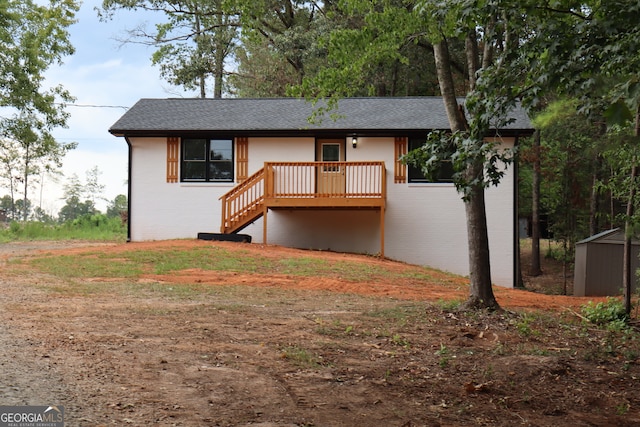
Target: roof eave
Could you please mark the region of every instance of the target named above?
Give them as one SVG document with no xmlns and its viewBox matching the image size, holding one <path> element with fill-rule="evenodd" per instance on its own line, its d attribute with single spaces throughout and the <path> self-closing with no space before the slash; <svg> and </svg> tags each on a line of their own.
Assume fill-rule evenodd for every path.
<svg viewBox="0 0 640 427">
<path fill-rule="evenodd" d="M 423 135 L 435 129 L 319 129 L 297 129 L 287 130 L 283 129 L 241 130 L 216 130 L 210 129 L 188 130 L 172 130 L 110 129 L 109 132 L 116 137 L 183 137 L 209 135 L 231 135 L 239 137 L 281 137 L 304 136 L 349 135 L 368 136 L 372 136 Z M 533 129 L 501 129 L 493 132 L 490 136 L 523 137 L 529 136 L 533 134 Z"/>
</svg>

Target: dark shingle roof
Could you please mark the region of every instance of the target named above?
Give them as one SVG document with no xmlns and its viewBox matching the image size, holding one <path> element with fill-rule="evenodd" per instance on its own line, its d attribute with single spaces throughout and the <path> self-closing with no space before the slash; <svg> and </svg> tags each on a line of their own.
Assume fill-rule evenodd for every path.
<svg viewBox="0 0 640 427">
<path fill-rule="evenodd" d="M 377 133 L 404 130 L 415 130 L 448 129 L 449 125 L 441 97 L 406 97 L 401 98 L 347 98 L 339 100 L 338 109 L 330 112 L 340 116 L 335 120 L 327 116 L 318 124 L 311 124 L 308 119 L 314 110 L 311 103 L 296 98 L 260 99 L 235 98 L 217 99 L 142 99 L 129 109 L 109 130 L 114 135 L 159 135 L 184 132 L 231 132 L 290 133 L 302 131 L 368 132 Z M 517 120 L 506 128 L 509 130 L 530 130 L 531 124 L 523 110 L 516 110 L 514 116 Z"/>
</svg>

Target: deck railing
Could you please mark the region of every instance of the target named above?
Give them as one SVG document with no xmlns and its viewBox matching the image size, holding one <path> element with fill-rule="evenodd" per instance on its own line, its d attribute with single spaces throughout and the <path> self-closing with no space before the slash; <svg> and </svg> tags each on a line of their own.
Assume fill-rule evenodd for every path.
<svg viewBox="0 0 640 427">
<path fill-rule="evenodd" d="M 264 197 L 271 198 L 382 198 L 385 194 L 386 179 L 384 162 L 374 161 L 367 162 L 265 162 L 266 193 Z"/>
<path fill-rule="evenodd" d="M 386 169 L 383 161 L 364 161 L 362 162 L 267 162 L 262 169 L 221 197 L 223 207 L 221 232 L 226 233 L 237 231 L 262 215 L 266 203 L 267 207 L 360 207 L 383 206 L 386 198 Z"/>
</svg>

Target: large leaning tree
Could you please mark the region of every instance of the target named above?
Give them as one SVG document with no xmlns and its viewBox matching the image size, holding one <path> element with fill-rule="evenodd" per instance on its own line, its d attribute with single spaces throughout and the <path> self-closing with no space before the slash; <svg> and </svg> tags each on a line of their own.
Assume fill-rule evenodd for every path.
<svg viewBox="0 0 640 427">
<path fill-rule="evenodd" d="M 408 63 L 409 58 L 403 55 L 403 47 L 412 43 L 427 47 L 432 52 L 439 89 L 450 124 L 449 132 L 432 132 L 426 139 L 424 146 L 408 154 L 405 161 L 421 168 L 426 175 L 435 175 L 445 162 L 453 165 L 455 185 L 465 203 L 469 257 L 470 293 L 465 307 L 499 309 L 492 288 L 488 236 L 484 195 L 487 187 L 498 184 L 504 173 L 506 165 L 513 160 L 513 151 L 501 149 L 498 139 L 486 138 L 493 135 L 490 129 L 498 129 L 508 124 L 508 112 L 517 104 L 517 95 L 508 87 L 496 90 L 480 82 L 486 69 L 500 63 L 510 51 L 517 48 L 517 38 L 510 26 L 510 15 L 491 2 L 472 2 L 463 0 L 403 2 L 347 0 L 343 3 L 348 12 L 359 13 L 365 17 L 365 25 L 358 29 L 332 31 L 327 42 L 329 54 L 329 67 L 319 73 L 317 77 L 305 80 L 295 93 L 314 99 L 328 98 L 330 106 L 338 102 L 340 97 L 353 95 L 354 82 L 363 82 L 372 64 Z"/>
<path fill-rule="evenodd" d="M 4 0 L 0 7 L 0 84 L 0 164 L 13 170 L 3 170 L 1 176 L 9 180 L 12 193 L 15 189 L 14 185 L 16 178 L 24 186 L 23 194 L 26 205 L 30 177 L 39 174 L 43 168 L 59 167 L 63 154 L 74 146 L 58 144 L 51 134 L 53 128 L 66 125 L 68 115 L 64 109 L 64 103 L 72 101 L 70 94 L 60 86 L 45 88 L 45 71 L 53 65 L 61 63 L 64 56 L 72 54 L 74 50 L 69 41 L 68 27 L 73 23 L 79 5 L 74 0 L 51 0 L 47 6 L 32 0 Z M 7 160 L 17 155 L 11 162 Z"/>
</svg>

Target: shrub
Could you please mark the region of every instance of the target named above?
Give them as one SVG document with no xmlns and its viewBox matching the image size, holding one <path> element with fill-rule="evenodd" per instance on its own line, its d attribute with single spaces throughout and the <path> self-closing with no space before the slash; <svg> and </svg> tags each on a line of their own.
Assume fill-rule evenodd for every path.
<svg viewBox="0 0 640 427">
<path fill-rule="evenodd" d="M 582 314 L 586 319 L 592 323 L 600 325 L 607 325 L 613 323 L 619 324 L 621 323 L 625 323 L 630 319 L 626 312 L 624 305 L 620 299 L 609 297 L 606 301 L 595 304 L 591 301 L 587 304 L 581 307 Z"/>
<path fill-rule="evenodd" d="M 21 223 L 19 222 L 11 222 L 7 230 L 0 229 L 0 241 L 25 240 L 62 240 L 75 239 L 98 240 L 120 240 L 126 238 L 126 227 L 122 222 L 120 218 L 111 218 L 99 213 L 97 214 L 87 214 L 73 220 L 70 220 L 62 224 L 49 224 L 42 222 L 33 221 Z"/>
<path fill-rule="evenodd" d="M 20 231 L 21 227 L 19 222 L 15 221 L 12 221 L 10 224 L 9 229 L 10 232 L 14 234 L 16 234 Z"/>
</svg>

